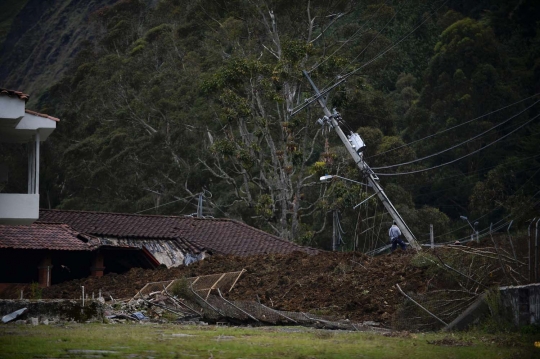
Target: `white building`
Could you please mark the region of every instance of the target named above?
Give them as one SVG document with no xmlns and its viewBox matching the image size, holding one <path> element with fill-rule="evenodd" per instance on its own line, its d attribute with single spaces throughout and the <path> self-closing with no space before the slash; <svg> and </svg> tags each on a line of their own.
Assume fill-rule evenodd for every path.
<svg viewBox="0 0 540 359">
<path fill-rule="evenodd" d="M 17 225 L 26 225 L 31 224 L 39 218 L 39 175 L 40 143 L 46 140 L 54 130 L 59 119 L 32 111 L 26 109 L 26 102 L 30 99 L 28 95 L 18 91 L 9 90 L 0 88 L 0 143 L 25 143 L 28 147 L 28 180 L 27 193 L 0 193 L 0 224 Z M 9 168 L 0 163 L 0 182 L 9 180 Z"/>
</svg>

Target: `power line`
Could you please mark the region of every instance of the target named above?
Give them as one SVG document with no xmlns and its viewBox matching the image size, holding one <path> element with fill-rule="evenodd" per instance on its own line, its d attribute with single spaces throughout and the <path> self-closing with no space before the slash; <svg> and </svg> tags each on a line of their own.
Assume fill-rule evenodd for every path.
<svg viewBox="0 0 540 359">
<path fill-rule="evenodd" d="M 445 187 L 445 189 L 430 192 L 426 193 L 422 193 L 414 197 L 421 197 L 430 195 L 434 194 L 448 191 L 454 189 L 469 185 L 469 183 L 463 183 L 463 184 L 456 186 L 449 187 Z M 523 170 L 521 171 L 515 172 L 517 175 L 517 173 L 521 173 L 535 169 L 539 168 L 537 167 L 539 166 L 535 166 Z"/>
<path fill-rule="evenodd" d="M 185 200 L 194 198 L 194 196 L 188 196 L 190 197 L 181 198 L 164 204 L 150 208 L 140 211 L 133 213 L 136 214 L 137 214 L 152 210 L 168 205 L 174 203 Z"/>
<path fill-rule="evenodd" d="M 435 238 L 439 238 L 447 235 L 461 230 L 465 228 L 469 228 L 468 224 L 462 225 L 464 226 L 458 227 L 458 228 L 447 232 L 436 236 L 433 237 Z M 482 219 L 502 207 L 502 205 L 495 207 L 494 209 L 487 213 L 475 219 L 474 221 L 478 221 Z M 495 223 L 496 224 L 497 224 L 511 217 L 511 214 L 509 214 L 504 217 Z M 536 193 L 536 194 L 530 198 L 534 198 L 539 192 Z M 539 201 L 534 204 L 535 205 L 539 203 L 540 203 L 540 201 Z M 424 237 L 429 235 L 425 234 Z M 481 232 L 482 230 L 478 231 Z"/>
<path fill-rule="evenodd" d="M 319 63 L 315 65 L 312 68 L 309 72 L 310 73 L 317 69 L 320 66 L 330 59 L 333 56 L 359 33 L 365 26 L 369 20 L 377 14 L 382 7 L 386 5 L 386 1 L 378 8 L 376 12 L 374 12 L 360 28 L 352 35 L 337 49 L 331 54 Z M 353 59 L 351 62 L 354 61 Z"/>
<path fill-rule="evenodd" d="M 399 12 L 399 10 L 398 10 L 384 26 L 380 31 L 378 31 L 376 35 L 358 55 L 349 62 L 350 63 L 354 62 L 356 59 L 360 57 L 379 36 L 395 18 Z M 344 75 L 340 74 L 339 77 L 343 76 Z"/>
<path fill-rule="evenodd" d="M 513 193 L 516 194 L 524 188 L 540 170 L 537 170 L 534 174 L 530 176 L 528 180 L 517 190 Z M 497 210 L 503 207 L 503 203 L 489 212 L 475 219 L 474 221 L 477 221 L 487 216 Z M 467 225 L 462 226 L 457 229 L 434 237 L 437 238 L 449 234 L 467 227 Z M 540 191 L 537 191 L 531 198 L 531 199 L 537 196 L 540 192 Z M 506 219 L 506 218 L 510 217 L 511 213 L 501 219 L 502 220 Z M 535 204 L 535 205 L 539 203 L 540 203 L 540 201 Z"/>
<path fill-rule="evenodd" d="M 295 109 L 290 109 L 290 116 L 292 116 L 319 99 L 338 86 L 345 82 L 347 78 L 353 75 L 376 60 L 384 55 L 391 50 L 397 46 L 411 35 L 426 22 L 433 17 L 434 14 L 446 4 L 450 0 L 445 0 L 441 6 L 431 13 L 412 30 L 396 42 L 378 54 L 370 60 L 361 66 L 344 75 L 344 76 L 339 77 L 337 82 L 329 87 L 320 91 L 318 94 L 311 97 L 305 100 L 305 103 L 299 106 Z"/>
<path fill-rule="evenodd" d="M 530 176 L 529 179 L 514 192 L 515 194 L 523 190 L 523 189 L 540 171 L 539 167 L 535 172 L 535 173 Z M 468 227 L 468 225 L 465 225 L 453 230 L 434 237 L 434 238 L 438 238 L 452 233 L 463 229 Z M 485 217 L 492 213 L 496 210 L 502 207 L 502 204 L 491 211 L 475 219 L 474 221 L 480 220 Z M 536 167 L 532 167 L 517 173 L 528 171 L 528 170 L 538 168 Z M 423 237 L 428 237 L 430 233 L 427 233 L 419 235 Z M 441 192 L 442 191 L 440 191 L 437 191 L 425 194 L 420 195 L 424 195 L 431 194 Z M 511 215 L 508 215 L 501 220 L 503 220 L 509 217 Z M 387 214 L 385 213 L 381 213 L 381 216 Z M 457 188 L 462 186 L 451 187 L 453 188 Z M 531 198 L 534 198 L 539 192 Z M 539 154 L 533 157 L 540 156 Z M 509 161 L 505 163 L 511 163 Z M 442 190 L 443 192 L 447 190 Z M 437 206 L 437 208 L 439 207 L 441 206 Z"/>
<path fill-rule="evenodd" d="M 469 172 L 465 174 L 462 173 L 455 175 L 443 177 L 438 177 L 438 180 L 444 180 L 453 178 L 458 177 L 465 177 L 463 178 L 471 177 L 475 174 L 482 171 L 495 168 L 497 166 L 511 163 L 515 163 L 538 157 L 540 154 L 535 155 L 516 160 L 506 161 L 499 163 L 496 165 L 481 168 L 477 170 Z M 401 186 L 404 189 L 409 189 L 423 184 L 413 184 Z M 524 170 L 519 172 L 522 172 L 536 168 L 536 166 Z M 429 181 L 432 182 L 431 178 Z"/>
<path fill-rule="evenodd" d="M 411 35 L 426 22 L 433 17 L 434 14 L 446 4 L 449 0 L 445 0 L 442 5 L 437 8 L 436 10 L 431 13 L 418 25 L 412 30 L 400 39 L 395 43 L 385 49 L 370 60 L 359 67 L 342 76 L 340 80 L 330 87 L 326 89 L 321 90 L 321 95 L 322 95 L 334 88 L 338 85 L 344 82 L 346 79 L 372 63 L 378 59 L 397 46 Z"/>
<path fill-rule="evenodd" d="M 500 223 L 508 219 L 513 214 L 509 214 L 494 223 L 496 226 L 495 231 L 506 226 L 509 222 L 507 221 L 501 224 Z M 464 229 L 470 226 L 467 224 L 442 234 L 436 236 L 433 238 L 439 238 L 447 235 Z M 496 210 L 502 207 L 504 205 L 499 205 L 489 212 L 475 219 L 474 221 L 478 221 L 492 213 Z M 513 193 L 517 193 L 523 189 L 527 183 L 529 183 L 532 179 L 540 170 L 539 168 L 518 190 Z M 365 253 L 367 254 L 371 253 L 375 253 L 379 251 L 383 251 L 390 247 L 388 245 L 381 247 Z M 488 233 L 489 227 L 480 230 L 479 233 L 486 232 L 482 236 Z M 458 239 L 461 243 L 462 242 L 469 240 L 469 236 Z M 456 240 L 453 240 L 449 242 L 440 243 L 437 245 L 446 244 L 451 244 Z M 532 194 L 531 199 L 535 198 L 540 192 L 539 190 L 533 196 Z M 540 201 L 536 201 L 533 205 L 534 206 L 540 203 Z M 429 234 L 423 234 L 420 236 L 425 237 L 429 236 Z"/>
<path fill-rule="evenodd" d="M 489 233 L 496 232 L 501 229 L 507 226 L 510 222 L 511 221 L 507 221 L 495 227 L 496 228 L 490 227 L 486 227 L 485 229 L 478 231 L 478 238 L 482 238 L 488 234 Z M 469 237 L 471 236 L 468 236 L 447 242 L 441 243 L 436 244 L 439 245 L 452 244 L 456 242 L 454 241 L 459 241 L 460 243 L 464 243 L 474 240 Z M 494 224 L 496 224 L 502 221 L 499 221 Z"/>
<path fill-rule="evenodd" d="M 533 95 L 513 103 L 493 111 L 470 120 L 458 125 L 449 128 L 436 133 L 411 142 L 388 150 L 374 155 L 366 158 L 367 159 L 377 157 L 386 153 L 394 151 L 411 145 L 418 142 L 434 137 L 449 131 L 460 127 L 470 123 L 477 120 L 493 114 L 513 106 L 527 100 L 540 95 L 540 92 Z"/>
<path fill-rule="evenodd" d="M 481 151 L 485 149 L 507 137 L 524 127 L 536 119 L 540 114 L 535 116 L 531 119 L 512 131 L 498 139 L 490 143 L 479 149 L 451 161 L 438 165 L 432 167 L 414 171 L 403 172 L 389 173 L 376 173 L 376 175 L 381 176 L 394 176 L 412 174 L 419 173 L 427 171 L 445 166 L 456 162 L 462 159 L 472 155 Z"/>
<path fill-rule="evenodd" d="M 441 154 L 449 151 L 472 141 L 501 126 L 507 123 L 518 116 L 522 114 L 529 109 L 535 105 L 540 102 L 540 100 L 530 106 L 502 122 L 479 134 L 467 140 L 455 145 L 443 150 L 427 156 L 403 163 L 386 166 L 378 167 L 372 167 L 372 170 L 392 168 L 400 166 L 418 162 Z"/>
</svg>

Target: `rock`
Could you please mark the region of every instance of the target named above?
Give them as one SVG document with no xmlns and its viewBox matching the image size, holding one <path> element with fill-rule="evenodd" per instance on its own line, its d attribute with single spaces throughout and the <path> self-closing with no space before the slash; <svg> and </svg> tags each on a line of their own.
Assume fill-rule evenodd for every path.
<svg viewBox="0 0 540 359">
<path fill-rule="evenodd" d="M 45 325 L 49 325 L 49 321 L 46 317 L 43 321 L 42 319 L 42 324 Z"/>
<path fill-rule="evenodd" d="M 361 323 L 362 325 L 369 326 L 380 326 L 380 323 L 373 321 L 365 321 Z"/>
<path fill-rule="evenodd" d="M 40 323 L 39 322 L 38 318 L 33 317 L 31 318 L 30 319 L 30 324 L 34 326 L 36 326 Z"/>
</svg>

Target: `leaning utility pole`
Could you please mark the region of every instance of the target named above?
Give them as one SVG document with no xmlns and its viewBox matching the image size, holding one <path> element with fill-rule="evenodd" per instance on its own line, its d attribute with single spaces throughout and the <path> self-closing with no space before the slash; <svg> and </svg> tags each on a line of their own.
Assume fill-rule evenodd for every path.
<svg viewBox="0 0 540 359">
<path fill-rule="evenodd" d="M 325 116 L 318 122 L 323 125 L 327 124 L 334 129 L 351 155 L 359 169 L 367 179 L 368 185 L 372 187 L 388 212 L 396 223 L 411 246 L 417 250 L 422 250 L 413 234 L 405 222 L 387 196 L 378 182 L 378 178 L 370 168 L 364 161 L 361 154 L 364 144 L 358 133 L 351 133 L 348 138 L 339 126 L 339 121 L 341 117 L 339 113 L 335 111 L 331 113 L 318 89 L 308 74 L 305 70 L 303 72 L 313 88 L 317 97 L 317 100 L 322 108 Z"/>
</svg>

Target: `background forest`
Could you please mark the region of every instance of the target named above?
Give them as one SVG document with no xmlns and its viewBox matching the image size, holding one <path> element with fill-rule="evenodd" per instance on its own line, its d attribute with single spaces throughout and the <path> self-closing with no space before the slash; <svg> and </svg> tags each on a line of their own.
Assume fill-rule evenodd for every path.
<svg viewBox="0 0 540 359">
<path fill-rule="evenodd" d="M 420 242 L 429 241 L 429 224 L 434 225 L 436 242 L 470 236 L 471 228 L 460 216 L 467 216 L 482 231 L 514 221 L 521 224 L 538 214 L 540 124 L 538 118 L 540 83 L 540 4 L 533 0 L 434 1 L 420 0 L 330 0 L 290 1 L 276 0 L 46 1 L 30 0 L 0 2 L 0 87 L 20 90 L 32 96 L 26 107 L 62 119 L 42 150 L 41 207 L 52 208 L 154 214 L 188 215 L 195 212 L 201 192 L 204 216 L 235 218 L 294 242 L 329 249 L 333 230 L 342 233 L 342 249 L 371 249 L 386 243 L 390 218 L 375 197 L 353 211 L 353 206 L 372 195 L 365 186 L 341 180 L 321 184 L 318 177 L 329 173 L 362 182 L 362 177 L 337 136 L 316 124 L 323 113 L 316 103 L 306 107 L 314 92 L 301 71 L 306 70 L 320 89 L 327 89 L 345 77 L 345 81 L 328 92 L 327 104 L 341 113 L 347 129 L 360 133 L 367 145 L 363 156 Z M 4 192 L 25 192 L 25 147 L 2 146 L 0 160 L 10 168 L 10 182 L 0 185 Z"/>
</svg>

